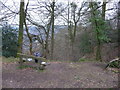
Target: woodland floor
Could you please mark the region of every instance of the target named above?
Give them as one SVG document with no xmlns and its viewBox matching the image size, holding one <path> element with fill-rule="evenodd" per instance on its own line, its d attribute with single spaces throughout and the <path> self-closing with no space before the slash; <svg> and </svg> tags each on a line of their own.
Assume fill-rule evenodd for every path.
<svg viewBox="0 0 120 90">
<path fill-rule="evenodd" d="M 105 63 L 95 62 L 81 62 L 77 63 L 59 62 L 50 62 L 51 64 L 47 66 L 45 70 L 43 71 L 39 71 L 31 68 L 27 68 L 23 69 L 22 70 L 17 68 L 18 67 L 18 63 L 14 62 L 15 63 L 5 62 L 7 63 L 2 63 L 2 87 L 5 88 L 116 88 L 118 85 L 118 73 L 115 73 L 104 69 L 105 65 Z"/>
</svg>

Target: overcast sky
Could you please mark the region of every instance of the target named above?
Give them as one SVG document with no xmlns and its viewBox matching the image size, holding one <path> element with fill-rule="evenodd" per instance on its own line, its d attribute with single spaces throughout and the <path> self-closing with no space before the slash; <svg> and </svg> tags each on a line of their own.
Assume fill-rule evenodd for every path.
<svg viewBox="0 0 120 90">
<path fill-rule="evenodd" d="M 0 0 L 2 2 L 12 10 L 15 10 L 13 11 L 17 12 L 19 11 L 20 1 L 20 0 Z M 19 22 L 19 18 L 18 14 L 15 18 L 11 18 L 9 21 L 9 23 L 13 23 L 13 22 L 18 24 Z M 81 4 L 81 2 L 86 1 L 91 1 L 89 0 L 69 0 L 70 2 L 74 2 L 73 1 L 77 3 L 79 7 Z M 116 2 L 118 2 L 118 0 L 112 0 L 110 1 L 112 2 L 107 4 L 107 9 L 113 7 L 113 3 Z M 1 3 L 0 5 L 0 9 L 1 9 L 0 14 L 0 18 L 5 15 L 3 14 L 5 13 L 3 8 L 3 11 L 1 8 Z M 55 1 L 64 3 L 65 4 L 69 3 L 68 2 L 68 0 L 55 0 Z M 30 5 L 32 5 L 36 4 L 37 0 L 30 0 Z M 107 12 L 107 15 L 109 15 L 113 13 L 115 11 L 111 11 Z M 25 5 L 26 4 L 28 0 L 23 0 L 25 1 Z M 35 16 L 35 13 L 32 13 L 33 16 Z M 41 1 L 45 1 L 47 0 L 38 0 Z M 47 1 L 52 1 L 53 0 L 49 0 Z M 100 0 L 95 0 L 98 1 L 102 1 Z M 57 22 L 56 21 L 56 23 L 57 23 Z"/>
</svg>

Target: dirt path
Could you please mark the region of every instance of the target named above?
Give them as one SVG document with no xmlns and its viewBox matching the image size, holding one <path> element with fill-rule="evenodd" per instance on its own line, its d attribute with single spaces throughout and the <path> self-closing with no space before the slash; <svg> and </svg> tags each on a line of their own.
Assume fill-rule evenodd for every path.
<svg viewBox="0 0 120 90">
<path fill-rule="evenodd" d="M 34 70 L 30 68 L 19 70 L 21 69 L 17 69 L 17 63 L 13 63 L 7 64 L 8 63 L 3 63 L 2 80 L 2 84 L 3 88 L 108 88 L 117 87 L 118 81 L 118 77 L 117 73 L 114 73 L 103 69 L 104 65 L 105 64 L 100 63 L 90 62 L 74 63 L 56 62 L 51 62 L 51 65 L 50 65 L 45 68 L 47 69 L 42 72 L 35 70 Z"/>
</svg>

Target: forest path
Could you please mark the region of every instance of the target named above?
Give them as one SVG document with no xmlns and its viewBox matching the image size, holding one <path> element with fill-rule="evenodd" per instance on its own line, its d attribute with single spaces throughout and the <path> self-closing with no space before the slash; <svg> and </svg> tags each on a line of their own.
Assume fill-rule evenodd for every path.
<svg viewBox="0 0 120 90">
<path fill-rule="evenodd" d="M 76 63 L 58 62 L 50 62 L 51 64 L 47 66 L 45 70 L 43 71 L 38 71 L 31 68 L 21 69 L 23 70 L 17 69 L 18 65 L 17 63 L 3 63 L 2 66 L 2 87 L 5 88 L 110 88 L 117 87 L 118 81 L 118 74 L 110 71 L 108 71 L 104 69 L 105 65 L 104 63 L 96 62 L 82 62 Z"/>
</svg>

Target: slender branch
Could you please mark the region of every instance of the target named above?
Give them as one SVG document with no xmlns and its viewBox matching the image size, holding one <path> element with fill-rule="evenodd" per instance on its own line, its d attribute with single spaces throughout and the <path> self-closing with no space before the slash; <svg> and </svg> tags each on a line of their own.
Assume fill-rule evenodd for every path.
<svg viewBox="0 0 120 90">
<path fill-rule="evenodd" d="M 1 4 L 6 8 L 13 13 L 18 14 L 19 14 L 19 12 L 15 12 L 13 11 L 9 8 L 2 2 L 0 1 Z"/>
</svg>

